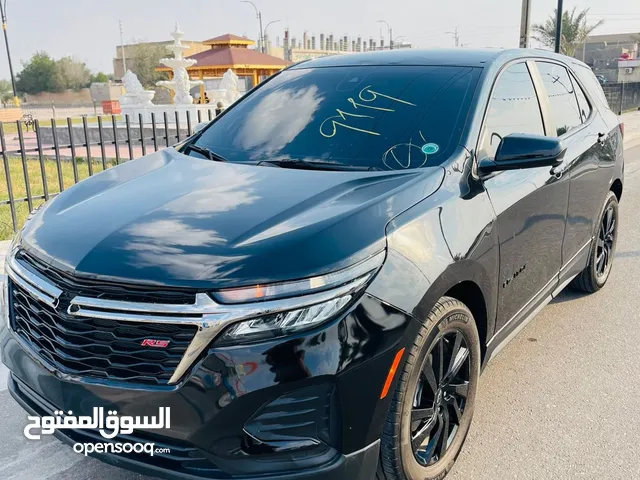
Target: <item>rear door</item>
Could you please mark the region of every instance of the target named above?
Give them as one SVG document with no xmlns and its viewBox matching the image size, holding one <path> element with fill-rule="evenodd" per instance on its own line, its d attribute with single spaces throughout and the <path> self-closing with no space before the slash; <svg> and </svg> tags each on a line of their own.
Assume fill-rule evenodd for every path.
<svg viewBox="0 0 640 480">
<path fill-rule="evenodd" d="M 565 228 L 569 190 L 569 180 L 561 175 L 554 175 L 550 166 L 528 169 L 501 172 L 483 181 L 497 216 L 497 226 L 500 245 L 500 268 L 497 329 L 501 329 L 493 339 L 498 343 L 511 329 L 507 325 L 514 327 L 543 301 L 556 286 L 558 273 L 562 264 L 562 244 Z M 538 101 L 537 91 L 541 86 L 535 83 L 530 72 L 534 63 L 521 61 L 510 65 L 502 70 L 494 86 L 482 131 L 478 151 L 478 159 L 488 158 L 493 159 L 500 141 L 504 136 L 514 133 L 545 135 L 549 127 L 545 125 L 543 112 L 548 107 Z"/>
<path fill-rule="evenodd" d="M 601 170 L 602 165 L 614 165 L 615 155 L 607 145 L 607 136 L 609 129 L 594 104 L 595 100 L 590 98 L 573 73 L 562 64 L 544 60 L 535 63 L 549 103 L 550 130 L 547 135 L 560 137 L 567 148 L 563 163 L 558 170 L 565 177 L 570 178 L 570 193 L 567 214 L 567 226 L 562 248 L 563 265 L 558 282 L 562 285 L 568 282 L 586 266 L 590 249 L 591 241 L 608 186 L 607 176 L 611 176 L 611 169 Z"/>
</svg>

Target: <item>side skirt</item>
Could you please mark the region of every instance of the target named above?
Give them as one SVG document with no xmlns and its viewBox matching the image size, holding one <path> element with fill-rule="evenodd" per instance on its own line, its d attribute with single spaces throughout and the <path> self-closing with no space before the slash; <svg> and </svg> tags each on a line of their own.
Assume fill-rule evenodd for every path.
<svg viewBox="0 0 640 480">
<path fill-rule="evenodd" d="M 487 350 L 482 368 L 493 358 L 548 304 L 554 297 L 558 280 L 558 274 L 556 274 L 543 288 L 490 339 L 487 345 Z"/>
</svg>

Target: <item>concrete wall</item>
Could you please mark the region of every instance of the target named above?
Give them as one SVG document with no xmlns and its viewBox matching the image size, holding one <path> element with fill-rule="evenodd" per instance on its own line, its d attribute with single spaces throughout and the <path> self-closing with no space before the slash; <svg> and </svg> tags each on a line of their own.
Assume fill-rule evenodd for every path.
<svg viewBox="0 0 640 480">
<path fill-rule="evenodd" d="M 23 113 L 26 113 L 20 108 L 2 108 L 0 111 L 0 122 L 11 122 L 22 119 Z"/>
<path fill-rule="evenodd" d="M 91 105 L 93 102 L 89 87 L 78 91 L 72 90 L 66 90 L 62 92 L 53 93 L 47 92 L 43 92 L 36 95 L 25 94 L 25 105 L 46 105 L 50 106 L 52 103 L 58 105 Z"/>
<path fill-rule="evenodd" d="M 640 82 L 640 59 L 636 58 L 632 59 L 624 60 L 619 60 L 618 65 L 618 82 L 633 83 Z M 626 72 L 629 69 L 631 69 L 631 73 Z"/>
<path fill-rule="evenodd" d="M 92 83 L 90 87 L 91 95 L 94 101 L 101 103 L 104 101 L 119 100 L 121 96 L 125 93 L 125 89 L 123 85 L 119 84 L 101 83 Z"/>
</svg>

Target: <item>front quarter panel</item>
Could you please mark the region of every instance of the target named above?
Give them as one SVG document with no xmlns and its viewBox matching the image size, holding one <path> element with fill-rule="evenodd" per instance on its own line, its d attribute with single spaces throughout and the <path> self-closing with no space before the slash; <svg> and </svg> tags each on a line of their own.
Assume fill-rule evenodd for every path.
<svg viewBox="0 0 640 480">
<path fill-rule="evenodd" d="M 486 193 L 479 183 L 470 178 L 467 165 L 463 172 L 456 165 L 469 163 L 467 159 L 452 163 L 438 192 L 396 217 L 387 227 L 388 252 L 385 264 L 368 290 L 369 293 L 421 320 L 425 318 L 437 300 L 460 282 L 469 281 L 474 283 L 481 289 L 485 302 L 487 322 L 478 329 L 489 335 L 493 332 L 497 300 L 496 281 L 499 264 L 497 233 L 494 228 L 495 214 Z"/>
</svg>

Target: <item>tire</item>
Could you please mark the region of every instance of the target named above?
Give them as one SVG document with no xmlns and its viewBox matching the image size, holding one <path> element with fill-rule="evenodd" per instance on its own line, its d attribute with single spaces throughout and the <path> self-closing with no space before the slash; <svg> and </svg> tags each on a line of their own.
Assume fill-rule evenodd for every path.
<svg viewBox="0 0 640 480">
<path fill-rule="evenodd" d="M 617 198 L 613 192 L 609 191 L 605 200 L 603 208 L 598 218 L 598 223 L 597 232 L 592 245 L 588 263 L 584 270 L 575 278 L 571 284 L 572 288 L 576 290 L 588 293 L 594 293 L 601 289 L 606 283 L 610 274 L 615 256 L 618 232 L 619 218 L 618 212 L 619 208 Z M 613 223 L 610 233 L 607 229 L 608 227 L 608 216 L 611 211 Z M 604 255 L 606 263 L 603 270 L 600 260 L 600 255 Z"/>
<path fill-rule="evenodd" d="M 383 430 L 379 462 L 376 480 L 440 480 L 450 471 L 465 441 L 472 419 L 481 361 L 480 344 L 477 328 L 472 314 L 462 302 L 449 297 L 442 297 L 431 310 L 411 348 L 401 371 Z M 450 429 L 449 441 L 443 453 L 441 439 L 444 435 L 436 436 L 438 431 L 443 432 L 446 428 Z M 413 438 L 418 443 L 427 443 L 415 450 L 411 443 Z M 422 441 L 420 433 L 430 429 L 431 433 Z M 429 379 L 437 383 L 438 388 L 434 389 Z M 425 415 L 429 412 L 435 412 L 430 417 Z M 452 355 L 458 345 L 457 355 Z M 466 397 L 460 394 L 466 389 Z M 426 374 L 431 369 L 433 376 Z M 447 377 L 451 377 L 451 382 L 447 383 Z M 443 366 L 441 375 L 439 365 Z M 457 408 L 450 401 L 456 402 Z M 440 375 L 444 380 L 438 381 Z"/>
</svg>

